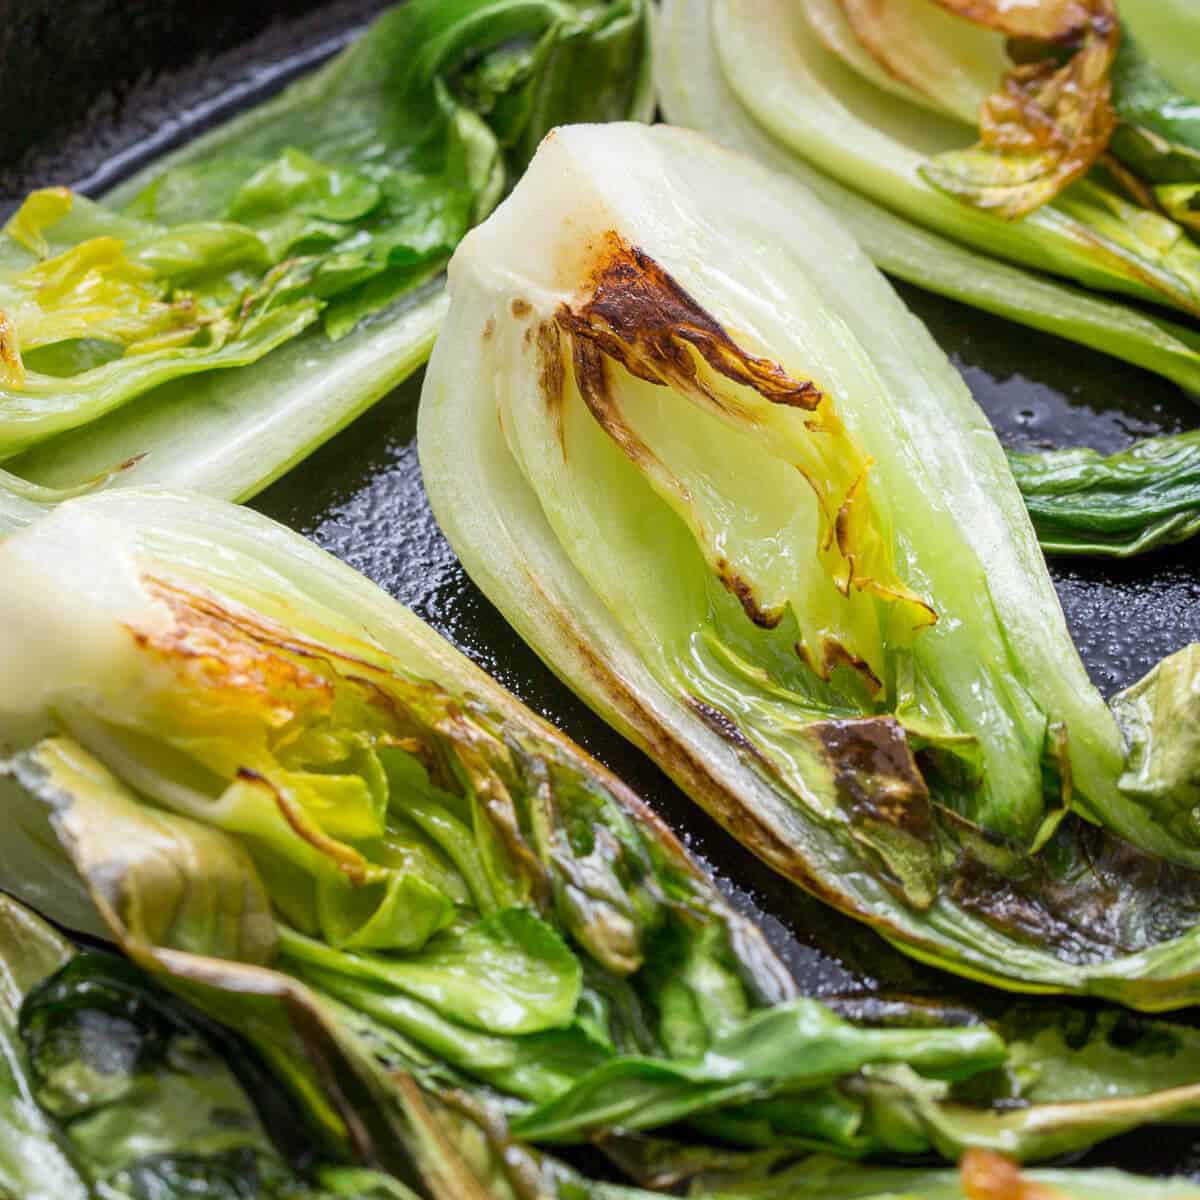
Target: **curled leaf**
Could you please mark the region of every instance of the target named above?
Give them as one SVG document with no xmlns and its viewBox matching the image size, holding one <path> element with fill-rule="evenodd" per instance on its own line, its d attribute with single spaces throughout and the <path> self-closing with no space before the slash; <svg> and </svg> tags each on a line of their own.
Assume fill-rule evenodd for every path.
<svg viewBox="0 0 1200 1200">
<path fill-rule="evenodd" d="M 1116 124 L 1109 77 L 1120 42 L 1120 27 L 1112 0 L 1061 0 L 1052 4 L 1012 6 L 996 0 L 938 0 L 959 15 L 1014 37 L 1075 47 L 1065 64 L 1050 56 L 1016 66 L 1006 74 L 1001 90 L 986 98 L 979 116 L 980 142 L 969 150 L 943 153 L 921 168 L 923 176 L 935 186 L 1012 221 L 1024 216 L 1052 200 L 1069 185 L 1086 174 L 1105 151 Z"/>
</svg>

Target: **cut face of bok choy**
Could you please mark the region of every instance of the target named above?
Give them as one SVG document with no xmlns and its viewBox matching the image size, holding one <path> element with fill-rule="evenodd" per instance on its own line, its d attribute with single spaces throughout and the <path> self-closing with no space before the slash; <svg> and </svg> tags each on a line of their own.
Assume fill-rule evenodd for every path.
<svg viewBox="0 0 1200 1200">
<path fill-rule="evenodd" d="M 0 460 L 33 483 L 72 488 L 124 463 L 123 480 L 181 482 L 230 499 L 243 499 L 279 475 L 416 369 L 426 358 L 445 305 L 439 278 L 461 234 L 493 208 L 548 127 L 565 120 L 649 116 L 647 9 L 642 0 L 586 4 L 568 0 L 410 0 L 379 17 L 361 39 L 317 73 L 138 174 L 97 204 L 60 186 L 31 193 L 0 234 Z"/>
<path fill-rule="evenodd" d="M 614 125 L 561 129 L 547 139 L 515 193 L 462 244 L 450 267 L 452 307 L 425 380 L 418 435 L 423 472 L 437 518 L 469 572 L 532 646 L 603 716 L 647 750 L 694 798 L 779 871 L 925 960 L 1014 989 L 1092 993 L 1150 1009 L 1192 1003 L 1200 992 L 1200 839 L 1184 769 L 1194 727 L 1195 688 L 1184 663 L 1158 677 L 1155 703 L 1121 707 L 1128 740 L 1147 749 L 1142 771 L 1126 772 L 1125 739 L 1079 660 L 1002 449 L 959 375 L 847 235 L 807 191 L 684 130 Z"/>
<path fill-rule="evenodd" d="M 989 1020 L 967 1008 L 805 999 L 756 929 L 737 914 L 636 796 L 356 573 L 258 514 L 192 495 L 128 488 L 72 501 L 0 544 L 0 798 L 8 831 L 0 849 L 0 881 L 63 923 L 114 939 L 136 964 L 249 1042 L 300 1105 L 330 1156 L 422 1176 L 438 1169 L 491 1182 L 499 1163 L 518 1164 L 528 1186 L 513 1196 L 575 1198 L 557 1164 L 532 1148 L 670 1128 L 785 1159 L 817 1149 L 848 1159 L 875 1152 L 959 1155 L 970 1149 L 1034 1160 L 1072 1151 L 1151 1120 L 1200 1120 L 1200 1037 L 1181 1027 L 1109 1011 L 1081 1023 L 1066 1009 Z M 22 619 L 36 596 L 55 596 L 34 627 Z M 663 1170 L 662 1156 L 640 1164 L 617 1157 L 637 1177 Z M 433 1189 L 448 1200 L 491 1193 Z"/>
<path fill-rule="evenodd" d="M 1016 321 L 1078 341 L 1162 374 L 1193 391 L 1200 391 L 1200 335 L 1194 329 L 1057 281 L 1044 271 L 1099 289 L 1128 292 L 1193 311 L 1192 278 L 1196 250 L 1181 226 L 1126 201 L 1121 193 L 1069 189 L 1067 208 L 1051 204 L 1014 223 L 973 207 L 935 188 L 921 174 L 933 154 L 963 146 L 969 139 L 970 109 L 993 89 L 1004 57 L 1003 38 L 955 17 L 934 0 L 907 0 L 857 6 L 838 0 L 739 6 L 735 0 L 665 0 L 660 29 L 657 74 L 664 114 L 807 183 L 851 230 L 879 267 L 900 278 Z M 914 89 L 864 51 L 845 15 L 851 6 L 884 15 L 923 37 L 920 54 L 906 43 L 901 55 L 907 65 L 927 63 L 927 54 L 946 55 L 935 98 Z M 1137 8 L 1139 37 L 1144 24 L 1156 33 L 1141 40 L 1157 64 L 1168 27 L 1178 45 L 1195 44 L 1196 15 L 1189 5 L 1126 2 L 1119 11 Z M 1183 212 L 1189 196 L 1176 192 L 1157 199 L 1168 212 Z M 948 24 L 961 35 L 951 42 L 928 37 Z M 914 102 L 896 99 L 896 89 Z"/>
</svg>

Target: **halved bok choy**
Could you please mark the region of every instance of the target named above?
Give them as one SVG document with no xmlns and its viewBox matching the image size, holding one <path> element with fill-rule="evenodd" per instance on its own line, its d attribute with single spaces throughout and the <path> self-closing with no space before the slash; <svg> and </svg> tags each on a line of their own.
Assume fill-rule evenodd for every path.
<svg viewBox="0 0 1200 1200">
<path fill-rule="evenodd" d="M 463 243 L 450 266 L 451 310 L 425 380 L 419 427 L 421 464 L 436 516 L 468 571 L 530 645 L 596 710 L 644 749 L 699 803 L 778 871 L 924 960 L 1010 989 L 1099 995 L 1148 1010 L 1187 1005 L 1200 996 L 1200 829 L 1194 818 L 1195 657 L 1182 651 L 1111 711 L 1090 682 L 1075 649 L 1003 450 L 957 372 L 842 228 L 805 189 L 688 131 L 627 125 L 563 128 L 547 139 L 515 193 Z"/>
<path fill-rule="evenodd" d="M 1045 205 L 1021 220 L 1007 221 L 937 189 L 921 173 L 932 155 L 964 145 L 969 109 L 986 89 L 970 82 L 982 72 L 994 85 L 996 68 L 1006 61 L 1002 37 L 976 28 L 931 0 L 851 5 L 845 0 L 807 0 L 802 4 L 739 5 L 738 0 L 666 0 L 660 25 L 657 83 L 667 119 L 703 132 L 805 182 L 836 213 L 880 268 L 900 278 L 1018 322 L 1066 337 L 1160 373 L 1193 392 L 1200 391 L 1200 338 L 1190 317 L 1171 320 L 1054 278 L 1059 275 L 1096 290 L 1124 292 L 1193 312 L 1196 248 L 1182 226 L 1135 204 L 1122 192 L 1097 191 L 1090 179 L 1066 205 Z M 966 42 L 924 44 L 923 52 L 952 53 L 952 64 L 937 78 L 961 97 L 956 101 L 915 91 L 866 51 L 846 19 L 845 6 L 906 21 L 921 31 L 928 16 L 935 32 L 957 22 Z M 1125 2 L 1120 7 L 1156 64 L 1167 41 L 1186 46 L 1196 20 L 1188 5 Z M 923 56 L 904 44 L 905 62 L 923 64 Z M 1002 44 L 986 49 L 989 36 Z"/>
<path fill-rule="evenodd" d="M 573 0 L 411 0 L 380 15 L 360 39 L 316 73 L 143 170 L 97 202 L 59 186 L 29 195 L 0 233 L 0 461 L 31 484 L 71 490 L 123 465 L 121 480 L 182 483 L 230 499 L 243 499 L 276 478 L 419 367 L 426 358 L 445 308 L 440 274 L 462 234 L 495 206 L 547 129 L 564 120 L 650 116 L 648 10 L 643 0 L 583 3 Z"/>
<path fill-rule="evenodd" d="M 1053 1158 L 1146 1123 L 1200 1121 L 1200 1037 L 1186 1028 L 1114 1011 L 1081 1015 L 1058 1007 L 999 1016 L 950 1005 L 804 998 L 754 925 L 737 915 L 674 838 L 626 788 L 361 576 L 258 514 L 193 495 L 129 488 L 71 501 L 0 544 L 0 800 L 8 831 L 0 849 L 0 882 L 61 923 L 115 941 L 134 964 L 249 1042 L 309 1118 L 329 1156 L 400 1175 L 483 1178 L 482 1190 L 432 1189 L 432 1196 L 576 1197 L 548 1147 L 594 1141 L 637 1179 L 662 1174 L 663 1153 L 643 1161 L 622 1148 L 662 1131 L 727 1148 L 737 1178 L 766 1150 L 780 1167 L 814 1149 L 843 1158 L 934 1153 L 953 1161 L 969 1149 L 1024 1160 Z"/>
</svg>

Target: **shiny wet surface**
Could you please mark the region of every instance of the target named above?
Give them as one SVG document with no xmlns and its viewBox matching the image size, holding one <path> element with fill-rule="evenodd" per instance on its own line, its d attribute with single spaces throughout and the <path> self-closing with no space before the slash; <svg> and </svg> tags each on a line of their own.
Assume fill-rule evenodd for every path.
<svg viewBox="0 0 1200 1200">
<path fill-rule="evenodd" d="M 468 579 L 432 519 L 420 481 L 414 437 L 419 377 L 400 389 L 255 501 L 253 506 L 307 535 L 381 584 L 539 711 L 555 721 L 648 798 L 710 868 L 739 908 L 757 918 L 806 991 L 816 995 L 883 990 L 936 995 L 966 994 L 976 1003 L 1004 1006 L 1006 998 L 917 966 L 868 931 L 820 906 L 760 865 L 691 804 L 650 762 L 616 736 L 551 675 Z M 343 0 L 329 5 L 286 4 L 283 17 L 247 32 L 242 42 L 181 65 L 116 83 L 70 127 L 46 136 L 0 171 L 0 213 L 33 186 L 72 182 L 95 194 L 154 155 L 269 92 L 337 48 L 380 4 L 375 0 Z M 905 286 L 901 293 L 948 351 L 1008 445 L 1022 449 L 1084 444 L 1106 452 L 1121 449 L 1137 438 L 1200 425 L 1200 410 L 1174 386 L 1111 359 Z M 1095 681 L 1107 694 L 1136 679 L 1164 655 L 1200 637 L 1200 541 L 1121 564 L 1058 560 L 1051 568 L 1072 632 Z M 1200 1139 L 1191 1131 L 1155 1131 L 1109 1142 L 1085 1160 L 1156 1171 L 1200 1171 Z"/>
</svg>

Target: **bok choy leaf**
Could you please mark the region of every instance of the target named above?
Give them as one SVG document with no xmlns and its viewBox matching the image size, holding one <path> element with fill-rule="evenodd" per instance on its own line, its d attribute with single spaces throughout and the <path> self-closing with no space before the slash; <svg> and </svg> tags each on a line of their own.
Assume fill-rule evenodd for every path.
<svg viewBox="0 0 1200 1200">
<path fill-rule="evenodd" d="M 937 155 L 957 150 L 962 139 L 959 127 L 898 103 L 859 78 L 823 50 L 801 8 L 776 0 L 757 6 L 738 0 L 695 0 L 689 10 L 692 21 L 712 21 L 716 48 L 724 72 L 741 105 L 776 138 L 827 173 L 916 222 L 999 257 L 1073 279 L 1088 286 L 1164 303 L 1193 315 L 1200 311 L 1200 250 L 1181 228 L 1163 217 L 1122 199 L 1120 194 L 1087 178 L 1086 190 L 1068 189 L 1056 202 L 1036 208 L 1019 220 L 1008 221 L 931 185 L 926 175 Z"/>
<path fill-rule="evenodd" d="M 79 953 L 37 917 L 7 897 L 0 897 L 0 960 L 5 990 L 4 1037 L 6 1072 L 0 1092 L 7 1113 L 0 1164 L 0 1188 L 15 1198 L 66 1200 L 180 1200 L 200 1194 L 220 1200 L 337 1200 L 413 1200 L 413 1196 L 507 1198 L 532 1195 L 519 1185 L 537 1186 L 539 1196 L 567 1200 L 649 1200 L 650 1193 L 588 1181 L 549 1160 L 513 1187 L 508 1179 L 432 1174 L 414 1189 L 381 1172 L 321 1160 L 288 1093 L 245 1043 L 169 993 L 127 960 L 94 951 Z M 789 1168 L 783 1159 L 773 1171 L 775 1196 L 863 1197 L 891 1193 L 897 1184 L 917 1196 L 975 1197 L 981 1178 L 1056 1182 L 1067 1197 L 1107 1196 L 1106 1186 L 1123 1180 L 1128 1197 L 1192 1196 L 1196 1190 L 1103 1172 L 1018 1172 L 1011 1164 L 986 1153 L 971 1152 L 957 1181 L 949 1172 L 880 1170 L 810 1159 Z M 688 1150 L 674 1156 L 693 1177 L 692 1195 L 755 1196 L 762 1194 L 766 1162 L 723 1152 Z M 472 1136 L 462 1124 L 446 1131 Z"/>
<path fill-rule="evenodd" d="M 1188 539 L 1200 532 L 1200 432 L 1191 432 L 1143 440 L 1129 449 L 1106 456 L 1087 448 L 1035 453 L 1009 453 L 1009 462 L 1043 549 L 1049 554 L 1082 554 L 1124 557 Z"/>
<path fill-rule="evenodd" d="M 0 879 L 63 921 L 115 940 L 136 965 L 251 1043 L 284 1089 L 302 1105 L 327 1153 L 412 1180 L 451 1179 L 434 1197 L 576 1196 L 560 1166 L 533 1148 L 671 1129 L 753 1151 L 959 1155 L 971 1148 L 1027 1159 L 1058 1155 L 1150 1121 L 1198 1119 L 1200 1042 L 1190 1031 L 1121 1017 L 1072 1028 L 1069 1013 L 1007 1022 L 903 1002 L 886 1009 L 803 998 L 756 928 L 738 916 L 642 802 L 377 589 L 297 536 L 254 513 L 192 495 L 127 488 L 72 501 L 0 544 L 0 612 L 24 612 L 32 592 L 57 598 L 37 637 L 17 620 L 0 623 L 0 733 L 5 753 L 0 798 L 9 821 Z"/>
<path fill-rule="evenodd" d="M 541 656 L 609 721 L 647 750 L 680 785 L 777 870 L 923 959 L 1014 989 L 1089 993 L 1151 1010 L 1184 1005 L 1196 997 L 1199 842 L 1185 794 L 1126 787 L 1126 741 L 1078 658 L 1004 453 L 960 377 L 847 236 L 804 189 L 683 131 L 616 125 L 562 129 L 546 142 L 517 191 L 462 244 L 451 266 L 452 309 L 425 380 L 419 434 L 424 479 L 441 526 L 473 577 Z M 1155 738 L 1181 738 L 1180 725 L 1153 721 Z"/>
<path fill-rule="evenodd" d="M 0 459 L 34 483 L 68 488 L 137 457 L 126 478 L 181 481 L 241 499 L 274 479 L 414 370 L 427 354 L 444 307 L 438 278 L 461 235 L 493 207 L 547 128 L 563 120 L 643 116 L 649 103 L 647 13 L 643 2 L 414 0 L 381 15 L 359 41 L 314 75 L 144 171 L 97 204 L 60 187 L 30 194 L 0 236 Z"/>
</svg>

